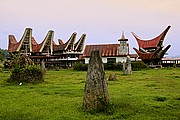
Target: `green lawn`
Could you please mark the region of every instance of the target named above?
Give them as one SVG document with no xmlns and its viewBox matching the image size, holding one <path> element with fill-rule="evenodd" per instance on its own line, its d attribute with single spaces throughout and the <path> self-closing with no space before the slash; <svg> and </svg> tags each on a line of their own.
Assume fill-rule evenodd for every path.
<svg viewBox="0 0 180 120">
<path fill-rule="evenodd" d="M 86 77 L 86 72 L 69 70 L 51 71 L 47 71 L 47 74 L 45 76 L 45 82 L 40 84 L 29 84 L 23 83 L 20 87 L 20 85 L 11 84 L 4 82 L 10 77 L 10 72 L 6 71 L 0 72 L 0 120 L 44 120 L 48 119 L 53 120 L 77 120 L 75 119 L 84 120 L 95 120 L 99 119 L 112 120 L 116 119 L 141 120 L 180 120 L 180 68 L 166 68 L 162 69 L 154 69 L 142 71 L 133 71 L 133 75 L 124 76 L 121 71 L 106 71 L 107 78 L 110 73 L 116 73 L 117 77 L 117 81 L 108 81 L 108 87 L 112 103 L 114 108 L 113 110 L 113 114 L 99 113 L 88 113 L 82 109 L 83 93 Z"/>
</svg>

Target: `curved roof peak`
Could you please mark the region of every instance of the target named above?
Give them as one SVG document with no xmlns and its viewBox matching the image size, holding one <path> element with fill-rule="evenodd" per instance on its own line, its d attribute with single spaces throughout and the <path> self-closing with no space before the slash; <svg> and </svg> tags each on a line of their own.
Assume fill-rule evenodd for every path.
<svg viewBox="0 0 180 120">
<path fill-rule="evenodd" d="M 139 38 L 141 37 L 139 37 L 134 33 L 132 31 L 133 36 L 134 36 L 138 43 L 139 47 L 144 48 L 152 48 L 156 47 L 160 44 L 162 44 L 167 33 L 171 26 L 168 26 L 161 34 L 154 38 L 149 40 L 144 40 Z"/>
</svg>

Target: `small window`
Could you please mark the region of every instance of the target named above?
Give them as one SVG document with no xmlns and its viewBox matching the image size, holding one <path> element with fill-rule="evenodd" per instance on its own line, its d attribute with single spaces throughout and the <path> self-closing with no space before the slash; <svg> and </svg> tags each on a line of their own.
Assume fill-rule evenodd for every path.
<svg viewBox="0 0 180 120">
<path fill-rule="evenodd" d="M 107 63 L 116 63 L 116 58 L 107 58 Z"/>
</svg>

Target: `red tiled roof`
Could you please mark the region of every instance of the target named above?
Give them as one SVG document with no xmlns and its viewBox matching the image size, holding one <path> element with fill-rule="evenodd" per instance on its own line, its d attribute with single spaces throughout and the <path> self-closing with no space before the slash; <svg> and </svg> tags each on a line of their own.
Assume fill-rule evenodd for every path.
<svg viewBox="0 0 180 120">
<path fill-rule="evenodd" d="M 122 56 L 119 54 L 119 50 L 120 44 L 103 44 L 99 45 L 86 45 L 83 56 L 86 57 L 90 57 L 91 51 L 94 50 L 99 50 L 102 57 L 109 57 Z"/>
<path fill-rule="evenodd" d="M 57 45 L 53 40 L 52 43 L 53 45 Z"/>
<path fill-rule="evenodd" d="M 9 52 L 15 52 L 19 45 L 19 43 L 15 44 L 9 44 L 8 49 Z"/>
<path fill-rule="evenodd" d="M 55 51 L 64 50 L 64 46 L 66 45 L 53 45 L 53 51 Z"/>
<path fill-rule="evenodd" d="M 62 45 L 65 43 L 60 39 L 58 39 L 59 44 Z"/>
<path fill-rule="evenodd" d="M 31 40 L 32 46 L 32 52 L 39 52 L 40 46 L 36 41 L 33 36 Z"/>
<path fill-rule="evenodd" d="M 39 52 L 39 51 L 41 47 L 38 43 L 37 45 L 32 45 L 32 52 Z"/>
<path fill-rule="evenodd" d="M 15 35 L 9 35 L 9 40 L 8 51 L 11 52 L 15 52 L 18 47 L 20 43 L 21 42 L 17 42 L 14 36 Z"/>
<path fill-rule="evenodd" d="M 34 38 L 33 36 L 31 41 L 32 45 L 37 45 L 38 44 Z"/>
<path fill-rule="evenodd" d="M 17 42 L 14 35 L 9 35 L 9 42 L 13 43 L 14 44 L 18 43 Z"/>
</svg>

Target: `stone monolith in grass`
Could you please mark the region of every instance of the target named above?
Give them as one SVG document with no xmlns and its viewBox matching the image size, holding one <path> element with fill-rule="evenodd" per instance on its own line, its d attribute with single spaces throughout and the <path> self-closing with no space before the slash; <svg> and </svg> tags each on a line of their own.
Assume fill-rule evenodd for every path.
<svg viewBox="0 0 180 120">
<path fill-rule="evenodd" d="M 131 61 L 130 57 L 128 55 L 127 58 L 126 63 L 123 63 L 123 73 L 126 75 L 131 75 L 132 74 Z"/>
<path fill-rule="evenodd" d="M 88 69 L 86 78 L 86 82 L 85 86 L 84 93 L 83 105 L 86 110 L 99 110 L 101 111 L 107 108 L 109 104 L 110 100 L 109 93 L 108 94 L 108 89 L 106 81 L 106 76 L 104 70 L 104 68 L 101 56 L 100 55 L 99 50 L 94 50 L 96 51 L 91 51 L 91 55 L 90 57 Z"/>
</svg>

